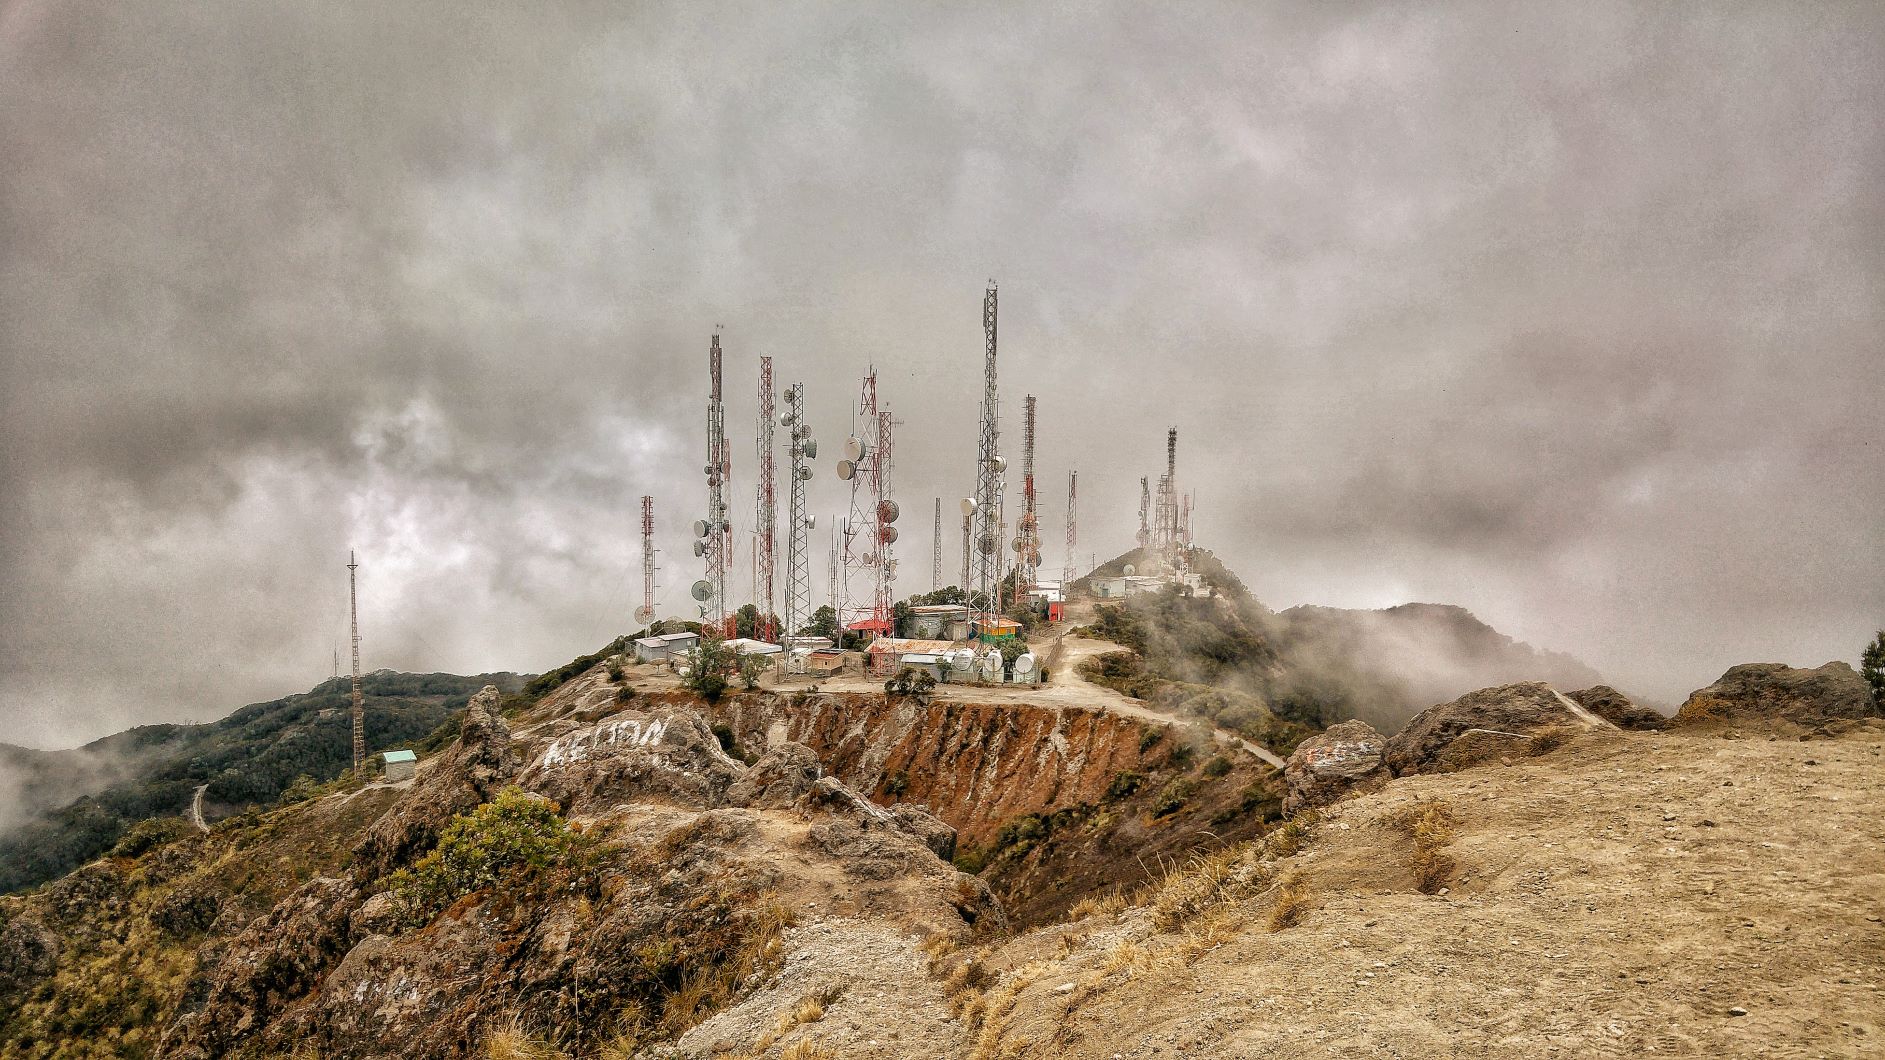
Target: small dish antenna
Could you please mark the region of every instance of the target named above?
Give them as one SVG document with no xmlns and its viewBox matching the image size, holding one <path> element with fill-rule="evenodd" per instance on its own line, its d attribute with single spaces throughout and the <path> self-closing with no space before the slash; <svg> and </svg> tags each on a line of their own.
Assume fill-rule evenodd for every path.
<svg viewBox="0 0 1885 1060">
<path fill-rule="evenodd" d="M 713 585 L 708 581 L 703 579 L 697 581 L 691 586 L 690 595 L 697 601 L 704 602 L 710 600 L 713 594 Z"/>
</svg>

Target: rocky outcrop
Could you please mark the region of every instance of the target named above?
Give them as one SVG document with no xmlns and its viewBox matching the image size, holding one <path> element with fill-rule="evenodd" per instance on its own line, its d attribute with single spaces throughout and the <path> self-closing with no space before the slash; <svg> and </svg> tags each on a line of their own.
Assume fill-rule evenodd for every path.
<svg viewBox="0 0 1885 1060">
<path fill-rule="evenodd" d="M 1443 773 L 1456 772 L 1492 761 L 1508 761 L 1515 758 L 1529 756 L 1532 751 L 1532 736 L 1489 729 L 1473 728 L 1463 732 L 1437 751 L 1422 773 Z"/>
<path fill-rule="evenodd" d="M 369 881 L 407 862 L 435 844 L 439 830 L 455 815 L 464 813 L 489 800 L 514 777 L 519 767 L 508 726 L 497 712 L 501 697 L 496 686 L 486 686 L 469 701 L 461 726 L 459 741 L 437 762 L 429 764 L 423 777 L 394 809 L 379 819 L 356 847 L 353 874 L 357 882 Z"/>
<path fill-rule="evenodd" d="M 1288 760 L 1284 773 L 1287 792 L 1283 806 L 1284 814 L 1291 815 L 1349 796 L 1373 792 L 1386 784 L 1392 775 L 1382 760 L 1385 738 L 1365 722 L 1350 720 L 1335 725 L 1300 744 Z"/>
<path fill-rule="evenodd" d="M 1860 719 L 1875 715 L 1866 681 L 1860 674 L 1844 661 L 1833 661 L 1815 669 L 1801 669 L 1773 663 L 1732 666 L 1716 683 L 1692 693 L 1675 718 L 1676 725 L 1743 724 L 1783 723 L 1806 728 L 1817 728 L 1833 723 Z"/>
<path fill-rule="evenodd" d="M 729 805 L 763 808 L 783 808 L 791 805 L 810 791 L 823 775 L 823 770 L 815 754 L 802 744 L 787 742 L 771 749 L 761 756 L 727 792 L 726 800 Z"/>
<path fill-rule="evenodd" d="M 1448 745 L 1471 729 L 1489 730 L 1522 738 L 1546 728 L 1612 728 L 1611 724 L 1541 682 L 1527 682 L 1478 690 L 1422 712 L 1386 743 L 1383 759 L 1395 776 L 1434 771 L 1433 765 Z"/>
<path fill-rule="evenodd" d="M 1634 703 L 1628 697 L 1607 685 L 1597 685 L 1589 688 L 1565 693 L 1567 697 L 1619 728 L 1637 731 L 1655 731 L 1664 728 L 1669 719 L 1658 711 Z"/>
<path fill-rule="evenodd" d="M 60 948 L 57 936 L 43 923 L 33 916 L 0 911 L 0 1001 L 25 993 L 37 982 L 53 975 L 56 971 Z"/>
<path fill-rule="evenodd" d="M 693 711 L 675 707 L 660 707 L 648 710 L 624 710 L 587 725 L 564 719 L 529 733 L 529 763 L 516 778 L 520 786 L 556 801 L 566 813 L 579 816 L 603 812 L 626 801 L 657 800 L 701 810 L 720 804 L 747 768 L 727 755 L 705 721 Z"/>
</svg>

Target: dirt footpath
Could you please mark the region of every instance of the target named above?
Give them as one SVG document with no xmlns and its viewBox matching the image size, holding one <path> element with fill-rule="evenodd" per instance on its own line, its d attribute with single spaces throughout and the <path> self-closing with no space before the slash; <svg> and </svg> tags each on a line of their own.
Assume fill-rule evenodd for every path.
<svg viewBox="0 0 1885 1060">
<path fill-rule="evenodd" d="M 1548 755 L 1456 774 L 1395 780 L 1384 792 L 1335 806 L 1303 852 L 1280 863 L 1282 878 L 1298 880 L 1308 909 L 1294 926 L 1270 931 L 1275 888 L 1196 915 L 1175 932 L 1155 932 L 1143 910 L 1062 928 L 1067 956 L 1027 938 L 991 955 L 1023 989 L 983 1055 L 1068 1058 L 1179 1057 L 1885 1056 L 1885 723 L 1859 733 L 1813 742 L 1634 733 L 1591 733 Z M 1419 894 L 1411 872 L 1412 842 L 1391 820 L 1416 799 L 1442 800 L 1457 822 L 1444 852 L 1457 863 L 1442 894 Z"/>
</svg>

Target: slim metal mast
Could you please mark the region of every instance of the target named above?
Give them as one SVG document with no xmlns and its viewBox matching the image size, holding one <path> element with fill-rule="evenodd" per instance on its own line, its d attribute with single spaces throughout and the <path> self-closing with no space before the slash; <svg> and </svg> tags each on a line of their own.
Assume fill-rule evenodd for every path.
<svg viewBox="0 0 1885 1060">
<path fill-rule="evenodd" d="M 1076 558 L 1077 536 L 1077 470 L 1069 472 L 1065 534 L 1066 538 L 1066 562 L 1063 570 L 1062 587 L 1063 598 L 1069 593 L 1076 576 L 1077 563 Z"/>
<path fill-rule="evenodd" d="M 771 355 L 760 356 L 757 446 L 759 483 L 757 487 L 756 512 L 755 601 L 760 612 L 755 636 L 762 641 L 776 642 L 777 637 L 775 614 L 775 568 L 776 522 L 774 438 L 775 396 Z"/>
<path fill-rule="evenodd" d="M 349 569 L 350 575 L 350 605 L 352 672 L 351 698 L 352 748 L 353 769 L 357 773 L 362 770 L 365 758 L 364 717 L 360 669 L 360 639 L 357 614 L 357 564 L 354 554 L 350 551 Z"/>
<path fill-rule="evenodd" d="M 857 413 L 858 431 L 847 441 L 845 459 L 839 466 L 839 475 L 851 482 L 851 506 L 844 533 L 844 581 L 846 596 L 853 569 L 867 570 L 872 580 L 872 600 L 868 609 L 858 608 L 859 617 L 869 622 L 874 636 L 887 628 L 893 608 L 892 589 L 896 566 L 891 547 L 899 536 L 894 524 L 901 512 L 890 496 L 894 419 L 878 398 L 876 373 L 873 366 L 863 379 Z M 859 548 L 857 539 L 861 531 L 866 539 Z"/>
<path fill-rule="evenodd" d="M 983 315 L 985 339 L 984 390 L 981 412 L 975 502 L 976 527 L 973 544 L 975 591 L 981 593 L 985 608 L 993 609 L 999 585 L 1002 541 L 999 508 L 1003 484 L 1004 463 L 998 452 L 999 430 L 999 404 L 997 382 L 998 291 L 992 280 L 985 292 Z"/>
<path fill-rule="evenodd" d="M 710 398 L 708 406 L 708 457 L 705 471 L 708 487 L 707 533 L 704 538 L 705 580 L 709 583 L 710 595 L 702 604 L 703 621 L 723 635 L 727 634 L 726 575 L 729 558 L 729 524 L 725 499 L 725 487 L 730 476 L 730 456 L 725 438 L 720 335 L 712 335 L 709 354 L 710 366 Z"/>
<path fill-rule="evenodd" d="M 941 497 L 936 497 L 934 503 L 932 562 L 932 592 L 939 591 L 942 566 L 941 507 Z"/>
<path fill-rule="evenodd" d="M 1019 520 L 1018 533 L 1014 543 L 1017 556 L 1015 594 L 1015 603 L 1024 601 L 1037 583 L 1040 557 L 1034 467 L 1037 398 L 1030 393 L 1024 397 L 1023 450 L 1023 512 Z"/>
<path fill-rule="evenodd" d="M 634 613 L 635 620 L 646 628 L 656 616 L 653 601 L 655 584 L 654 579 L 655 571 L 654 524 L 652 510 L 652 495 L 644 495 L 641 499 L 642 581 L 642 603 Z"/>
<path fill-rule="evenodd" d="M 805 619 L 811 600 L 807 547 L 807 531 L 812 525 L 805 513 L 806 504 L 805 485 L 812 473 L 807 448 L 816 453 L 816 444 L 805 421 L 804 383 L 794 383 L 786 394 L 788 423 L 782 424 L 790 427 L 789 468 L 790 491 L 788 517 L 788 539 L 784 613 L 785 633 L 782 639 L 782 665 L 788 669 L 794 666 L 792 645 Z"/>
<path fill-rule="evenodd" d="M 1150 505 L 1150 499 L 1149 478 L 1141 476 L 1141 499 L 1139 505 L 1139 527 L 1136 538 L 1141 549 L 1147 548 L 1150 544 L 1152 539 L 1149 521 Z"/>
<path fill-rule="evenodd" d="M 964 513 L 962 523 L 962 546 L 961 550 L 962 564 L 962 576 L 960 585 L 965 595 L 971 591 L 971 559 L 972 555 L 971 544 L 972 518 L 970 514 Z"/>
</svg>

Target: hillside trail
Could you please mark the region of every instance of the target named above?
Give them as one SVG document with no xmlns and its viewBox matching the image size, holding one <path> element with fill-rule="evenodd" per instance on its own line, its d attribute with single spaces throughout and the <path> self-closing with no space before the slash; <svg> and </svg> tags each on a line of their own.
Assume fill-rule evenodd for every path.
<svg viewBox="0 0 1885 1060">
<path fill-rule="evenodd" d="M 1280 867 L 1300 888 L 1305 908 L 1294 926 L 1270 929 L 1275 894 L 1260 892 L 1187 919 L 1174 933 L 1156 933 L 1142 913 L 1083 921 L 1016 941 L 989 961 L 1027 981 L 1000 1042 L 1016 1056 L 1079 1060 L 1154 1057 L 1751 1056 L 1885 1056 L 1885 816 L 1885 720 L 1831 741 L 1593 731 L 1546 755 L 1451 774 L 1402 778 L 1378 793 L 1337 804 L 1325 813 L 1306 849 Z M 1455 866 L 1436 895 L 1419 892 L 1403 819 L 1417 801 L 1444 806 L 1454 822 L 1443 852 Z"/>
<path fill-rule="evenodd" d="M 204 797 L 208 784 L 203 784 L 195 788 L 190 810 L 190 820 L 201 832 L 208 833 L 210 829 L 205 820 L 202 811 Z"/>
</svg>

